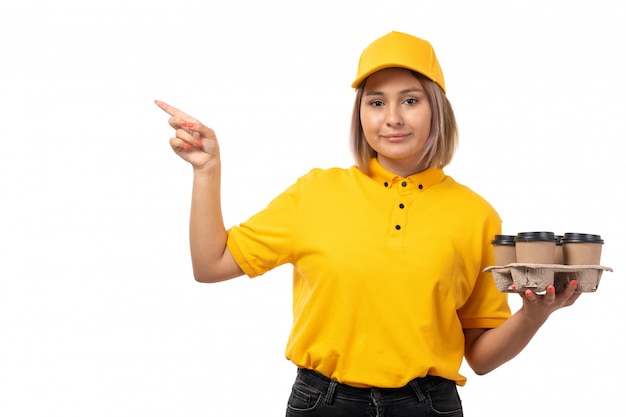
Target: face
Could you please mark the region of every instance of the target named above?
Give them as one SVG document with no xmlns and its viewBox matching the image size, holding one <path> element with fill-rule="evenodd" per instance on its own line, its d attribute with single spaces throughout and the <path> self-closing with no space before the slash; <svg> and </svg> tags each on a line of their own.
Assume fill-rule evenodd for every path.
<svg viewBox="0 0 626 417">
<path fill-rule="evenodd" d="M 430 104 L 420 82 L 410 71 L 399 68 L 391 68 L 381 70 L 371 75 L 366 81 L 360 107 L 360 113 L 361 123 L 366 141 L 377 153 L 377 159 L 382 166 L 389 171 L 401 176 L 405 177 L 425 169 L 421 160 L 422 152 L 429 137 L 432 113 Z"/>
</svg>

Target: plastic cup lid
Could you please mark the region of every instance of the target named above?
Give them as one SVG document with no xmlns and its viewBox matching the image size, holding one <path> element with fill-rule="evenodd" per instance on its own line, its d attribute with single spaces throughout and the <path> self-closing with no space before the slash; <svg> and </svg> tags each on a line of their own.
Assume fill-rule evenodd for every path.
<svg viewBox="0 0 626 417">
<path fill-rule="evenodd" d="M 540 231 L 542 232 L 520 232 L 515 238 L 515 242 L 531 242 L 535 241 L 552 242 L 556 243 L 555 234 L 552 232 Z"/>
<path fill-rule="evenodd" d="M 603 244 L 604 242 L 600 235 L 580 233 L 565 233 L 562 239 L 562 243 L 599 243 Z"/>
<path fill-rule="evenodd" d="M 491 243 L 495 245 L 515 245 L 515 236 L 513 235 L 495 235 L 494 238 Z"/>
</svg>

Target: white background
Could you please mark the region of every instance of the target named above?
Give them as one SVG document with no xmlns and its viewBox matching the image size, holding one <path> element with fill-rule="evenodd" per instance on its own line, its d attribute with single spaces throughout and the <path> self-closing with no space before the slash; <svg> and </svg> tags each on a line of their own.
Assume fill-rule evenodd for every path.
<svg viewBox="0 0 626 417">
<path fill-rule="evenodd" d="M 223 203 L 227 227 L 243 221 L 312 167 L 349 166 L 352 162 L 347 140 L 353 92 L 350 86 L 362 48 L 393 29 L 426 38 L 435 46 L 461 130 L 461 146 L 447 173 L 486 197 L 501 214 L 505 233 L 544 230 L 601 234 L 605 241 L 602 263 L 616 271 L 604 273 L 598 293 L 583 295 L 574 307 L 556 312 L 523 353 L 496 371 L 480 378 L 464 367 L 469 383 L 460 390 L 467 416 L 610 415 L 623 408 L 623 376 L 626 372 L 623 291 L 625 224 L 623 145 L 626 86 L 623 56 L 626 14 L 622 1 L 280 1 L 30 1 L 4 1 L 0 7 L 0 208 L 0 416 L 281 416 L 296 372 L 283 355 L 291 318 L 291 268 L 283 267 L 254 280 L 243 278 L 216 285 L 199 285 L 192 278 L 186 241 L 192 170 L 169 149 L 167 116 L 152 103 L 158 98 L 181 108 L 217 130 L 223 153 Z M 519 307 L 519 297 L 510 297 L 513 310 Z"/>
</svg>

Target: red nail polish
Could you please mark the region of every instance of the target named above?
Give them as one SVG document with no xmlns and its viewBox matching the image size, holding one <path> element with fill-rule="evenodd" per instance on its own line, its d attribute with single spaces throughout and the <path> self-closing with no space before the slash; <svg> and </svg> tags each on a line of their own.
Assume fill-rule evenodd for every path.
<svg viewBox="0 0 626 417">
<path fill-rule="evenodd" d="M 192 128 L 194 127 L 194 124 L 192 123 L 187 123 L 187 127 Z"/>
<path fill-rule="evenodd" d="M 570 285 L 574 287 L 577 286 L 577 280 L 572 280 L 570 284 Z"/>
<path fill-rule="evenodd" d="M 195 143 L 196 146 L 198 147 L 202 147 L 202 142 L 200 140 L 196 140 Z"/>
<path fill-rule="evenodd" d="M 184 120 L 182 120 L 181 123 L 182 126 L 185 127 L 187 126 L 187 122 Z"/>
<path fill-rule="evenodd" d="M 186 149 L 190 149 L 191 147 L 192 146 L 188 143 L 184 143 L 183 147 Z"/>
<path fill-rule="evenodd" d="M 555 291 L 555 288 L 552 286 L 548 286 L 547 291 L 552 293 L 553 292 Z"/>
</svg>

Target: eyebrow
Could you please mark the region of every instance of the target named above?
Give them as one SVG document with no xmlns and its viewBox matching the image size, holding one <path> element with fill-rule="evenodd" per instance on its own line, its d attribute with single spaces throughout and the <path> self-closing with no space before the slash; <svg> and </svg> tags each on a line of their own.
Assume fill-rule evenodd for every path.
<svg viewBox="0 0 626 417">
<path fill-rule="evenodd" d="M 420 88 L 415 87 L 411 87 L 403 90 L 401 90 L 399 94 L 402 95 L 407 94 L 413 92 L 419 92 L 424 93 L 424 90 Z M 384 93 L 379 91 L 372 91 L 364 93 L 367 96 L 380 96 L 384 95 Z"/>
</svg>

